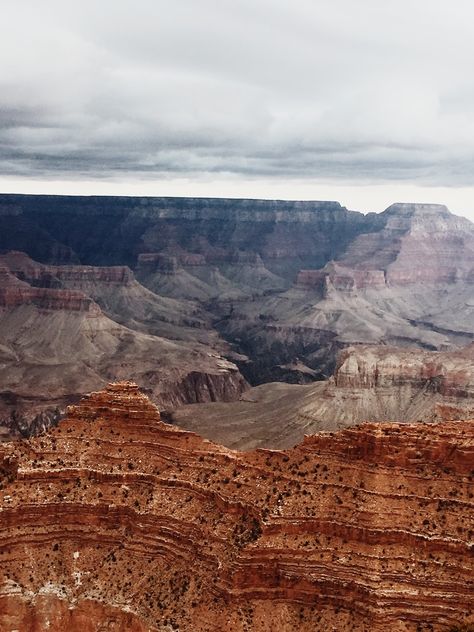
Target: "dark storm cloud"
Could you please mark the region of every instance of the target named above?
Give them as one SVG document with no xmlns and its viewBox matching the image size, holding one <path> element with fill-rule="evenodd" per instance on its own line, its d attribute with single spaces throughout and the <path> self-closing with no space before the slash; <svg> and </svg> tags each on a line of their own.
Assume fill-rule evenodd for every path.
<svg viewBox="0 0 474 632">
<path fill-rule="evenodd" d="M 320 177 L 350 180 L 405 180 L 446 185 L 474 185 L 474 81 L 471 69 L 474 49 L 471 27 L 474 10 L 470 1 L 443 2 L 400 0 L 396 3 L 367 0 L 284 1 L 280 0 L 113 0 L 73 1 L 2 1 L 0 95 L 0 175 L 106 177 L 122 173 L 183 175 L 222 173 L 277 177 Z"/>
</svg>

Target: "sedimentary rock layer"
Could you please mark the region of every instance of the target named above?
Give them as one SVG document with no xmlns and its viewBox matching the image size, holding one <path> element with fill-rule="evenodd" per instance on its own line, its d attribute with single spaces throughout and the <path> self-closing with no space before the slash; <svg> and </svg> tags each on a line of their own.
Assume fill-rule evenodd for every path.
<svg viewBox="0 0 474 632">
<path fill-rule="evenodd" d="M 10 272 L 8 268 L 0 266 L 0 310 L 4 310 L 14 308 L 23 305 L 31 304 L 45 310 L 58 310 L 88 312 L 91 316 L 100 315 L 100 310 L 93 300 L 80 291 L 60 289 L 54 289 L 38 287 L 32 287 L 26 282 L 20 280 Z"/>
<path fill-rule="evenodd" d="M 420 630 L 443 631 L 455 623 L 474 621 L 474 422 L 447 422 L 431 425 L 367 424 L 338 433 L 311 437 L 289 451 L 234 452 L 161 422 L 156 408 L 131 383 L 121 383 L 92 395 L 70 410 L 68 417 L 49 433 L 33 440 L 1 445 L 0 534 L 0 628 L 82 632 L 106 626 L 115 630 L 275 631 L 320 631 L 333 630 L 414 632 Z"/>
<path fill-rule="evenodd" d="M 234 364 L 225 360 L 220 353 L 226 346 L 211 329 L 206 317 L 196 304 L 158 296 L 138 283 L 127 266 L 99 267 L 74 265 L 58 266 L 40 264 L 21 252 L 13 251 L 0 256 L 0 437 L 33 433 L 56 421 L 67 404 L 77 400 L 79 396 L 125 375 L 139 381 L 159 404 L 169 406 L 181 403 L 237 398 L 247 385 Z"/>
<path fill-rule="evenodd" d="M 147 313 L 157 314 L 157 325 L 151 333 L 174 339 L 192 339 L 191 332 L 176 328 L 177 321 L 201 322 L 201 340 L 222 351 L 222 336 L 242 356 L 238 367 L 253 385 L 275 380 L 307 381 L 311 376 L 332 375 L 338 350 L 350 344 L 414 345 L 434 351 L 460 347 L 474 340 L 474 226 L 469 220 L 452 215 L 443 205 L 395 204 L 382 213 L 364 215 L 346 209 L 336 202 L 294 202 L 267 200 L 37 196 L 0 195 L 0 249 L 20 249 L 46 264 L 68 264 L 58 282 L 69 289 L 82 291 L 116 319 L 126 303 L 126 316 L 118 322 L 145 331 Z M 127 297 L 117 306 L 107 283 L 92 280 L 70 264 L 76 263 L 133 268 L 141 287 L 127 283 Z M 132 289 L 135 305 L 142 306 L 140 318 L 132 317 Z M 144 285 L 155 294 L 155 299 L 143 296 Z M 295 363 L 306 370 L 289 370 Z M 156 294 L 161 295 L 160 305 L 156 304 Z M 162 324 L 169 318 L 173 327 Z"/>
<path fill-rule="evenodd" d="M 239 400 L 231 403 L 216 403 L 198 406 L 184 406 L 173 411 L 171 417 L 174 423 L 232 448 L 249 449 L 258 447 L 271 448 L 288 448 L 300 442 L 304 435 L 328 430 L 333 431 L 365 421 L 390 421 L 395 419 L 409 422 L 451 419 L 468 419 L 474 417 L 474 343 L 457 352 L 430 352 L 417 349 L 362 345 L 348 348 L 340 353 L 334 376 L 324 382 L 302 385 L 275 383 L 264 384 L 246 391 Z"/>
</svg>

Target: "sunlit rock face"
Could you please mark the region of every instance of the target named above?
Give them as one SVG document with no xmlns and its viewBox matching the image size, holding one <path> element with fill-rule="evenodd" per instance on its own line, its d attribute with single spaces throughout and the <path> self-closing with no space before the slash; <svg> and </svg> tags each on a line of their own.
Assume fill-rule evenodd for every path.
<svg viewBox="0 0 474 632">
<path fill-rule="evenodd" d="M 292 450 L 238 453 L 163 423 L 155 406 L 130 382 L 114 384 L 82 400 L 57 427 L 40 437 L 1 445 L 0 534 L 0 630 L 92 631 L 102 629 L 142 631 L 157 630 L 313 631 L 318 630 L 392 631 L 445 630 L 456 623 L 474 621 L 474 500 L 474 421 L 448 421 L 437 424 L 365 424 L 338 433 L 310 436 Z"/>
</svg>

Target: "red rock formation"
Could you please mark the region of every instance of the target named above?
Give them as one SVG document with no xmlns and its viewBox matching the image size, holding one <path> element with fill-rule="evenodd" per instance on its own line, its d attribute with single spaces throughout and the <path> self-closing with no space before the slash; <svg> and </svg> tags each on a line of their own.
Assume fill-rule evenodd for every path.
<svg viewBox="0 0 474 632">
<path fill-rule="evenodd" d="M 81 292 L 72 290 L 57 289 L 34 287 L 16 277 L 6 267 L 0 267 L 0 308 L 12 308 L 24 304 L 32 304 L 42 309 L 49 310 L 59 310 L 87 312 L 92 316 L 100 314 L 100 309 L 94 301 Z"/>
<path fill-rule="evenodd" d="M 310 437 L 290 451 L 233 452 L 161 422 L 156 408 L 130 383 L 120 383 L 96 393 L 70 409 L 68 417 L 49 434 L 27 441 L 0 446 L 0 557 L 0 629 L 74 631 L 105 629 L 141 631 L 157 630 L 302 631 L 345 630 L 383 632 L 442 631 L 459 622 L 474 622 L 474 422 L 447 422 L 429 425 L 367 424 L 335 434 Z"/>
</svg>

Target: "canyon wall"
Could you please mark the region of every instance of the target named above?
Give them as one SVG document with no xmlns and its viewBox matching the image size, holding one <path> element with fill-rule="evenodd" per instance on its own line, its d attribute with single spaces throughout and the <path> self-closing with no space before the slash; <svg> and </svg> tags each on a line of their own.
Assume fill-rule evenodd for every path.
<svg viewBox="0 0 474 632">
<path fill-rule="evenodd" d="M 474 341 L 474 224 L 456 216 L 440 205 L 395 204 L 380 214 L 363 215 L 346 209 L 336 202 L 289 202 L 274 200 L 36 196 L 0 195 L 0 250 L 20 249 L 42 261 L 41 266 L 22 261 L 18 252 L 3 255 L 2 261 L 17 277 L 35 287 L 81 292 L 99 306 L 108 318 L 138 333 L 203 346 L 236 364 L 243 377 L 253 385 L 282 380 L 302 384 L 330 377 L 335 372 L 337 353 L 351 345 L 386 345 L 436 351 L 456 350 Z M 22 291 L 10 289 L 2 302 L 14 302 Z M 47 292 L 35 300 L 47 307 L 52 294 Z"/>
<path fill-rule="evenodd" d="M 248 390 L 237 401 L 179 407 L 171 413 L 172 422 L 235 449 L 270 448 L 288 448 L 302 441 L 304 434 L 338 430 L 366 421 L 385 422 L 395 420 L 410 422 L 469 419 L 474 417 L 474 343 L 462 349 L 451 352 L 424 351 L 420 349 L 370 345 L 360 345 L 349 347 L 340 352 L 334 375 L 328 380 L 305 384 L 266 383 Z"/>
<path fill-rule="evenodd" d="M 118 631 L 167 630 L 293 631 L 312 632 L 332 630 L 411 632 L 444 631 L 457 624 L 474 622 L 474 470 L 474 421 L 427 424 L 366 424 L 338 433 L 309 437 L 292 450 L 238 453 L 161 422 L 156 408 L 130 383 L 120 383 L 84 399 L 54 430 L 32 440 L 0 445 L 0 549 L 2 560 L 0 579 L 0 628 L 5 629 L 94 630 L 101 625 Z"/>
<path fill-rule="evenodd" d="M 224 258 L 239 250 L 258 253 L 266 260 L 305 261 L 319 267 L 342 252 L 349 241 L 356 235 L 380 224 L 380 220 L 373 214 L 368 218 L 357 212 L 349 211 L 336 202 L 292 202 L 288 201 L 188 198 L 147 198 L 92 196 L 40 196 L 0 195 L 0 229 L 5 222 L 5 231 L 0 233 L 0 248 L 22 250 L 42 262 L 64 263 L 74 255 L 83 263 L 103 265 L 125 264 L 133 267 L 140 253 L 159 252 L 167 248 Z M 32 233 L 43 231 L 49 238 L 43 238 L 43 247 L 26 238 L 17 226 L 31 226 L 24 231 Z M 88 230 L 92 224 L 95 231 Z"/>
</svg>

